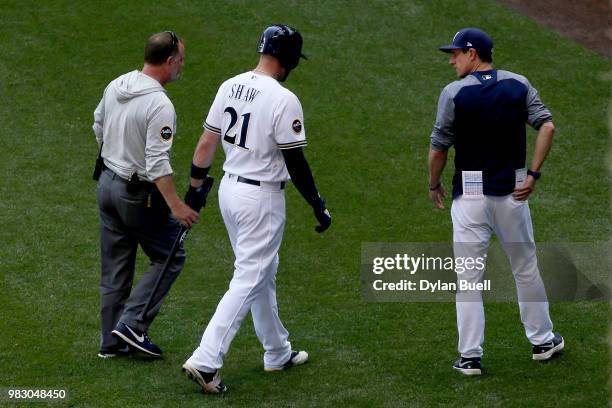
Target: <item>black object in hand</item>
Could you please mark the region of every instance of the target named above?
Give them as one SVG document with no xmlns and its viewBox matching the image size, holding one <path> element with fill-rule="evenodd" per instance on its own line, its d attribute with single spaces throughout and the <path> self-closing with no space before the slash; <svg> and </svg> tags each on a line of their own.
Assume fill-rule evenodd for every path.
<svg viewBox="0 0 612 408">
<path fill-rule="evenodd" d="M 184 199 L 185 203 L 193 209 L 194 211 L 199 212 L 204 206 L 205 208 L 207 196 L 211 189 L 214 182 L 214 178 L 207 176 L 201 186 L 196 188 L 190 185 L 189 186 Z"/>
<path fill-rule="evenodd" d="M 318 221 L 319 225 L 315 227 L 315 231 L 319 233 L 323 232 L 329 228 L 331 224 L 331 215 L 329 211 L 325 206 L 325 200 L 322 198 L 320 198 L 319 202 L 313 206 L 314 214 Z"/>
</svg>

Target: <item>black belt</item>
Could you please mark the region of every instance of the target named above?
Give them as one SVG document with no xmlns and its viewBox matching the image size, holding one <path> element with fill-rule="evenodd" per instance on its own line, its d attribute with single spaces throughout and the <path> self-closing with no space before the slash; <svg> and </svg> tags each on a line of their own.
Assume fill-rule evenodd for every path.
<svg viewBox="0 0 612 408">
<path fill-rule="evenodd" d="M 104 165 L 103 170 L 105 172 L 114 180 L 118 180 L 126 184 L 129 184 L 135 186 L 153 186 L 154 184 L 147 181 L 141 180 L 138 177 L 136 173 L 133 175 L 131 180 L 127 180 L 111 170 L 111 169 Z"/>
<path fill-rule="evenodd" d="M 237 181 L 240 182 L 248 184 L 257 186 L 261 186 L 261 182 L 256 180 L 249 179 L 241 176 L 236 176 L 232 174 L 228 174 L 229 178 L 233 177 L 237 177 Z M 285 187 L 285 182 L 283 181 L 284 182 L 280 182 L 280 190 L 283 190 Z"/>
</svg>

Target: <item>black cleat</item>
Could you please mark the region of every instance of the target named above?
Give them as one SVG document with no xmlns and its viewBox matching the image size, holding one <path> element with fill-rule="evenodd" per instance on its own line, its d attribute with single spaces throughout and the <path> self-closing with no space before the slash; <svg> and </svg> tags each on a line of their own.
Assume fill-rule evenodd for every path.
<svg viewBox="0 0 612 408">
<path fill-rule="evenodd" d="M 465 375 L 482 375 L 481 368 L 481 358 L 478 357 L 474 358 L 467 358 L 461 357 L 453 363 L 453 368 L 458 371 Z"/>
<path fill-rule="evenodd" d="M 553 333 L 554 335 L 553 339 L 549 342 L 541 345 L 532 345 L 532 356 L 533 360 L 537 360 L 542 361 L 550 359 L 554 354 L 560 352 L 564 347 L 564 340 L 561 335 L 557 333 Z"/>
<path fill-rule="evenodd" d="M 114 347 L 107 349 L 98 351 L 98 357 L 103 359 L 112 358 L 119 356 L 124 356 L 129 355 L 131 351 L 130 346 L 123 342 L 120 343 L 120 344 Z"/>
</svg>

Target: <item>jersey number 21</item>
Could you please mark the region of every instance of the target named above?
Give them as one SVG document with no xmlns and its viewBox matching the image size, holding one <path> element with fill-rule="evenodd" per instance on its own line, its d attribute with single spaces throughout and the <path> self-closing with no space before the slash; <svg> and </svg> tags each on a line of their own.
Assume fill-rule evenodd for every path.
<svg viewBox="0 0 612 408">
<path fill-rule="evenodd" d="M 230 123 L 227 130 L 224 135 L 223 139 L 228 143 L 233 144 L 239 147 L 244 149 L 249 150 L 246 146 L 246 141 L 248 129 L 249 122 L 251 113 L 246 113 L 241 115 L 243 119 L 242 124 L 240 131 L 240 137 L 238 143 L 236 144 L 237 133 L 234 133 L 232 137 L 229 135 L 233 130 L 236 125 L 238 118 L 238 114 L 233 107 L 228 107 L 223 111 L 230 114 Z"/>
</svg>

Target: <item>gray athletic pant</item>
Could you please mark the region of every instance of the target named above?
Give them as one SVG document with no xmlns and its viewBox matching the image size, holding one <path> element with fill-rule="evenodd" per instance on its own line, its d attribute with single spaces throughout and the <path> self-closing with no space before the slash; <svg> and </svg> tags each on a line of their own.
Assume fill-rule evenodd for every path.
<svg viewBox="0 0 612 408">
<path fill-rule="evenodd" d="M 184 249 L 180 248 L 170 265 L 153 299 L 151 307 L 142 320 L 140 315 L 148 299 L 180 228 L 180 224 L 173 218 L 161 195 L 152 184 L 143 183 L 139 186 L 128 186 L 128 182 L 107 169 L 102 172 L 98 186 L 97 199 L 100 212 L 101 271 L 100 292 L 101 320 L 102 331 L 100 345 L 100 351 L 109 351 L 118 345 L 118 339 L 112 336 L 112 332 L 119 320 L 137 330 L 146 331 L 160 309 L 163 299 L 182 269 L 185 261 Z M 132 284 L 134 276 L 137 246 L 140 245 L 150 260 L 149 268 L 132 290 Z"/>
</svg>

